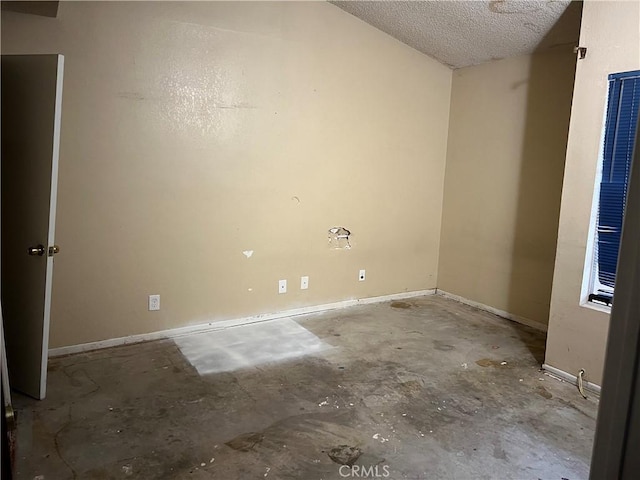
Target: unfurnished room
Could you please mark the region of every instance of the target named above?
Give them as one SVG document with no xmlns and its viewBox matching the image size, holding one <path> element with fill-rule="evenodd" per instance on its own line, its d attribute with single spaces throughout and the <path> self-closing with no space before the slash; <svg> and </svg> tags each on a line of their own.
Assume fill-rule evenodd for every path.
<svg viewBox="0 0 640 480">
<path fill-rule="evenodd" d="M 601 480 L 638 478 L 640 440 L 640 170 L 636 142 L 640 88 L 640 2 L 591 0 L 267 1 L 1 1 L 1 250 L 2 478 L 18 480 L 165 479 L 462 479 Z"/>
</svg>

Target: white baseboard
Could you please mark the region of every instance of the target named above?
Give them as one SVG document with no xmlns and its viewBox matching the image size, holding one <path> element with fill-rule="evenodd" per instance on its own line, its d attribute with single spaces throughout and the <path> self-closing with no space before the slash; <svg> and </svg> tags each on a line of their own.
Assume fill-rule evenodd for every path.
<svg viewBox="0 0 640 480">
<path fill-rule="evenodd" d="M 469 299 L 438 289 L 437 288 L 436 294 L 444 297 L 491 313 L 504 318 L 533 328 L 545 332 L 548 330 L 548 326 L 542 323 L 519 316 Z"/>
<path fill-rule="evenodd" d="M 233 327 L 272 320 L 322 312 L 349 307 L 356 305 L 370 304 L 429 295 L 434 295 L 437 289 L 431 289 L 357 299 L 353 299 L 332 303 L 287 310 L 278 313 L 260 314 L 252 316 L 220 321 L 214 321 L 202 324 L 128 336 L 81 344 L 49 349 L 48 357 L 54 357 L 131 344 L 163 339 L 174 338 L 191 334 L 211 331 L 222 330 Z"/>
<path fill-rule="evenodd" d="M 571 374 L 557 368 L 551 366 L 547 364 L 543 364 L 542 369 L 546 372 L 557 377 L 574 385 L 578 385 L 578 380 L 577 376 Z M 599 395 L 601 391 L 601 386 L 587 381 L 583 381 L 583 385 L 585 389 L 589 390 Z"/>
</svg>

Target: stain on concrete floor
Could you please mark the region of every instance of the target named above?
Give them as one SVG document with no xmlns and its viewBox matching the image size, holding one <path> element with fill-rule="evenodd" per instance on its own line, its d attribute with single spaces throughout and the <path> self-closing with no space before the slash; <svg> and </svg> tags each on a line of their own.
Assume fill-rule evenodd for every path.
<svg viewBox="0 0 640 480">
<path fill-rule="evenodd" d="M 412 309 L 389 309 L 390 304 L 367 305 L 297 319 L 300 325 L 335 348 L 304 357 L 216 374 L 199 375 L 170 340 L 133 345 L 54 359 L 50 363 L 48 398 L 40 402 L 16 395 L 15 405 L 18 410 L 18 480 L 31 479 L 41 474 L 46 479 L 342 479 L 346 468 L 379 467 L 378 473 L 388 472 L 391 479 L 483 479 L 503 478 L 587 479 L 598 400 L 582 398 L 574 387 L 542 374 L 537 356 L 544 347 L 545 334 L 441 297 L 429 296 L 412 299 Z M 352 467 L 332 460 L 329 453 L 340 445 L 361 452 Z"/>
<path fill-rule="evenodd" d="M 253 449 L 258 445 L 264 440 L 264 434 L 260 433 L 250 432 L 251 433 L 242 434 L 227 442 L 224 444 L 235 450 L 247 452 Z"/>
<path fill-rule="evenodd" d="M 411 304 L 406 302 L 400 301 L 394 301 L 389 305 L 393 308 L 404 309 L 409 309 L 413 306 Z"/>
<path fill-rule="evenodd" d="M 475 361 L 476 364 L 482 367 L 498 367 L 507 366 L 508 362 L 503 361 L 499 360 L 495 360 L 487 358 L 483 358 Z"/>
<path fill-rule="evenodd" d="M 329 458 L 338 464 L 343 465 L 352 466 L 356 461 L 362 454 L 361 448 L 345 445 L 339 445 L 339 446 L 332 448 L 328 453 Z"/>
</svg>

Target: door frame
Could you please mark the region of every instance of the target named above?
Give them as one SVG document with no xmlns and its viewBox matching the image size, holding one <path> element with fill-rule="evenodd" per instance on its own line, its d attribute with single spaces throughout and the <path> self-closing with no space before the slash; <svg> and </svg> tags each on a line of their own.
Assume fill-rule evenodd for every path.
<svg viewBox="0 0 640 480">
<path fill-rule="evenodd" d="M 62 104 L 64 65 L 64 58 L 63 54 L 57 54 L 56 90 L 55 97 L 53 141 L 51 180 L 51 192 L 49 202 L 49 223 L 47 243 L 47 262 L 45 286 L 45 321 L 43 327 L 42 356 L 40 385 L 41 399 L 45 399 L 46 391 L 48 358 L 53 281 L 53 272 L 54 256 L 48 254 L 49 247 L 55 245 L 55 228 L 56 220 L 59 160 L 59 154 L 61 134 Z"/>
</svg>

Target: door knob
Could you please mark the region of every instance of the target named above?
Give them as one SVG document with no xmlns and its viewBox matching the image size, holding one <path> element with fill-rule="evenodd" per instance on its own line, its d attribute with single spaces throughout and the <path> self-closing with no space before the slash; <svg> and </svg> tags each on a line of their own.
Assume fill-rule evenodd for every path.
<svg viewBox="0 0 640 480">
<path fill-rule="evenodd" d="M 52 245 L 54 246 L 50 246 L 48 250 L 48 256 L 52 256 L 60 252 L 60 247 L 57 245 Z"/>
<path fill-rule="evenodd" d="M 40 256 L 44 255 L 45 251 L 45 247 L 41 244 L 40 244 L 35 247 L 29 247 L 28 250 L 28 254 L 32 256 Z"/>
</svg>

